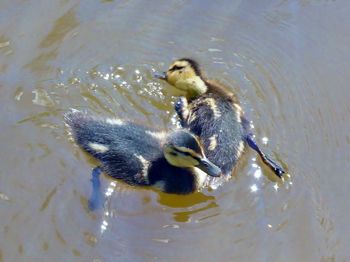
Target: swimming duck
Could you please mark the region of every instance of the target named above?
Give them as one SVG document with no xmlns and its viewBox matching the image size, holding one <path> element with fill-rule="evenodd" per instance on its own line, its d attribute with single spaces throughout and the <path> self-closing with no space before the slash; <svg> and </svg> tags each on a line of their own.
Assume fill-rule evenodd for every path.
<svg viewBox="0 0 350 262">
<path fill-rule="evenodd" d="M 187 128 L 201 139 L 207 158 L 221 169 L 224 175 L 230 176 L 235 165 L 242 154 L 246 144 L 258 152 L 264 163 L 270 167 L 279 178 L 286 172 L 259 148 L 250 129 L 249 122 L 244 118 L 243 111 L 236 96 L 228 88 L 221 84 L 204 78 L 198 64 L 194 59 L 184 58 L 174 61 L 166 72 L 162 73 L 156 73 L 156 77 L 164 80 L 175 88 L 176 94 L 180 97 L 175 104 L 175 110 L 180 120 L 182 127 Z"/>
<path fill-rule="evenodd" d="M 137 124 L 119 119 L 105 119 L 94 117 L 80 111 L 73 110 L 65 114 L 65 122 L 69 128 L 72 137 L 77 145 L 93 157 L 100 161 L 102 171 L 113 178 L 119 179 L 131 185 L 146 186 L 154 186 L 167 193 L 182 194 L 186 194 L 191 193 L 200 189 L 204 186 L 208 175 L 216 177 L 221 175 L 221 170 L 206 158 L 201 144 L 197 137 L 185 129 L 180 129 L 170 133 L 162 132 L 158 132 Z"/>
</svg>

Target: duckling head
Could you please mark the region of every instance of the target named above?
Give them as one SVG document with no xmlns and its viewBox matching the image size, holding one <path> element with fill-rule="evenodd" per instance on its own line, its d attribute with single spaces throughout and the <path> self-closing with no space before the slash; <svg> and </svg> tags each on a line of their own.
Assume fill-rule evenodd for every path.
<svg viewBox="0 0 350 262">
<path fill-rule="evenodd" d="M 167 72 L 162 73 L 154 75 L 158 78 L 166 81 L 176 89 L 175 94 L 179 96 L 185 96 L 189 99 L 196 97 L 203 94 L 207 91 L 207 86 L 204 81 L 201 74 L 198 63 L 195 60 L 187 58 L 183 58 L 173 62 L 170 66 Z"/>
<path fill-rule="evenodd" d="M 221 176 L 221 169 L 215 165 L 211 162 L 205 157 L 203 149 L 199 141 L 194 135 L 189 132 L 184 130 L 180 130 L 173 133 L 168 137 L 167 141 L 164 146 L 163 152 L 166 159 L 168 163 L 174 166 L 178 167 L 187 168 L 191 168 L 195 167 L 200 169 L 209 175 L 215 177 Z"/>
</svg>

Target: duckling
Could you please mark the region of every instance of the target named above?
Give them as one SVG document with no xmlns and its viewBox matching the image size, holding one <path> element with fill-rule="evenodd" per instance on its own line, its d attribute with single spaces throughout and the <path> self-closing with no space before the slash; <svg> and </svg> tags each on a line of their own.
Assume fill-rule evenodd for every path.
<svg viewBox="0 0 350 262">
<path fill-rule="evenodd" d="M 202 188 L 205 184 L 208 175 L 215 177 L 220 176 L 221 170 L 206 158 L 201 144 L 198 138 L 186 129 L 180 129 L 169 133 L 152 130 L 137 124 L 119 119 L 105 119 L 94 117 L 80 111 L 75 110 L 64 114 L 65 122 L 69 128 L 73 139 L 78 146 L 86 152 L 101 162 L 101 170 L 106 174 L 114 178 L 119 179 L 130 185 L 145 186 L 153 186 L 167 193 L 182 194 L 186 194 L 194 192 Z"/>
<path fill-rule="evenodd" d="M 238 99 L 228 88 L 221 84 L 204 78 L 198 64 L 194 59 L 184 58 L 174 61 L 166 72 L 154 76 L 165 81 L 174 87 L 180 97 L 175 104 L 175 110 L 180 120 L 182 127 L 187 128 L 201 139 L 207 158 L 221 169 L 224 175 L 230 176 L 235 165 L 242 154 L 246 144 L 258 152 L 264 163 L 270 167 L 279 178 L 286 172 L 259 148 L 250 129 L 249 123 L 245 118 Z"/>
</svg>

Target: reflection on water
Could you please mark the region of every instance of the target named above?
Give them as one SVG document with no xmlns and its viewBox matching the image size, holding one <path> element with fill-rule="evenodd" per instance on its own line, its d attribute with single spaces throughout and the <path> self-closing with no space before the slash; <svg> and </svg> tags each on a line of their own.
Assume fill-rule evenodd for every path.
<svg viewBox="0 0 350 262">
<path fill-rule="evenodd" d="M 185 261 L 190 258 L 194 261 L 349 261 L 348 249 L 350 214 L 343 201 L 349 198 L 347 168 L 350 158 L 348 153 L 350 117 L 348 83 L 349 53 L 349 3 L 345 1 L 310 0 L 306 1 L 275 0 L 271 1 L 225 1 L 220 4 L 208 1 L 192 2 L 153 2 L 151 7 L 147 1 L 68 1 L 27 2 L 0 2 L 0 104 L 1 116 L 0 225 L 0 261 L 115 261 Z M 97 115 L 121 117 L 160 129 L 171 129 L 177 126 L 173 108 L 174 99 L 165 85 L 152 77 L 153 72 L 158 71 L 174 59 L 185 56 L 198 58 L 209 78 L 217 78 L 236 92 L 248 118 L 253 121 L 256 139 L 271 156 L 288 169 L 292 177 L 278 182 L 252 150 L 247 149 L 231 179 L 217 189 L 186 196 L 168 195 L 154 190 L 137 189 L 103 177 L 104 189 L 108 196 L 103 210 L 90 212 L 87 199 L 91 192 L 90 178 L 91 170 L 97 163 L 68 141 L 62 116 L 69 108 L 81 109 Z"/>
<path fill-rule="evenodd" d="M 191 222 L 193 218 L 194 216 L 195 218 L 195 214 L 200 214 L 200 218 L 196 219 L 193 220 L 195 223 L 199 223 L 202 220 L 206 219 L 219 215 L 219 212 L 215 212 L 214 214 L 206 215 L 206 211 L 210 209 L 218 207 L 216 206 L 218 205 L 214 202 L 212 202 L 201 208 L 195 209 L 197 208 L 192 208 L 188 211 L 184 211 L 174 212 L 174 220 L 178 222 Z"/>
<path fill-rule="evenodd" d="M 175 208 L 182 208 L 191 207 L 202 203 L 214 201 L 216 197 L 206 195 L 200 192 L 189 195 L 176 195 L 161 193 L 160 191 L 159 195 L 158 202 L 162 205 Z"/>
<path fill-rule="evenodd" d="M 189 195 L 178 195 L 168 194 L 155 190 L 151 189 L 157 196 L 156 202 L 159 203 L 162 210 L 167 213 L 171 213 L 173 218 L 177 222 L 191 222 L 193 219 L 196 223 L 202 220 L 218 214 L 218 212 L 209 210 L 219 206 L 215 203 L 215 196 L 208 196 L 200 192 Z M 118 196 L 124 192 L 127 192 L 123 186 L 127 186 L 122 183 L 118 188 L 117 181 L 110 181 L 105 190 L 100 232 L 101 235 L 107 230 L 109 225 L 114 218 L 118 220 L 118 216 L 140 216 L 144 215 L 137 210 L 131 211 L 124 208 L 116 208 L 113 203 L 115 201 L 119 201 Z M 156 203 L 152 203 L 152 199 L 148 197 L 144 197 L 142 200 L 142 204 L 150 204 L 154 205 Z M 194 216 L 198 213 L 200 217 L 194 220 Z M 216 212 L 213 214 L 208 214 L 204 211 Z M 169 227 L 171 225 L 164 225 L 163 228 Z M 172 227 L 179 227 L 176 225 L 172 225 Z M 90 211 L 94 213 L 99 211 Z"/>
</svg>

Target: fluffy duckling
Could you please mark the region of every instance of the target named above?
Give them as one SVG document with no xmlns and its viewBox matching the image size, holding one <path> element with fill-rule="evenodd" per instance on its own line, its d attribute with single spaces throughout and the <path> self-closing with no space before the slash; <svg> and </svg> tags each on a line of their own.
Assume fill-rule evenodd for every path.
<svg viewBox="0 0 350 262">
<path fill-rule="evenodd" d="M 206 158 L 202 147 L 197 137 L 192 134 L 188 130 L 182 129 L 169 133 L 155 131 L 136 124 L 118 119 L 104 119 L 90 116 L 85 113 L 75 110 L 65 114 L 65 121 L 69 128 L 72 136 L 76 144 L 95 158 L 100 161 L 102 171 L 114 178 L 119 179 L 131 185 L 148 186 L 154 186 L 167 193 L 184 194 L 191 193 L 200 189 L 204 186 L 208 175 L 216 177 L 221 175 L 221 170 Z"/>
<path fill-rule="evenodd" d="M 187 128 L 201 139 L 207 158 L 221 169 L 224 175 L 230 176 L 237 161 L 240 157 L 245 147 L 246 141 L 250 147 L 258 152 L 262 159 L 274 172 L 279 178 L 286 172 L 265 154 L 260 149 L 254 140 L 252 134 L 249 129 L 249 124 L 243 115 L 243 111 L 236 96 L 229 89 L 222 85 L 204 78 L 197 62 L 188 58 L 183 58 L 173 62 L 167 71 L 161 74 L 155 76 L 164 80 L 174 87 L 180 97 L 175 105 L 175 109 L 180 119 L 182 127 Z"/>
</svg>

